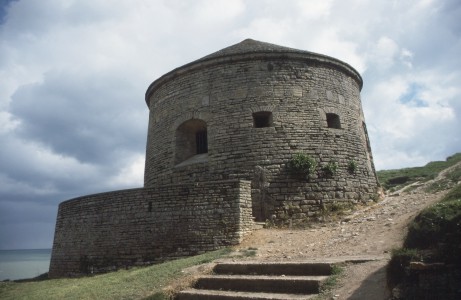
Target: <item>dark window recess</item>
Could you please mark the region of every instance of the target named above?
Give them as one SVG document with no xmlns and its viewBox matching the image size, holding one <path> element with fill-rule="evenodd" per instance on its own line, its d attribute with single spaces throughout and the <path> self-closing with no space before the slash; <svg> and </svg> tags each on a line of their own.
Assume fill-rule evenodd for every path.
<svg viewBox="0 0 461 300">
<path fill-rule="evenodd" d="M 340 129 L 341 127 L 340 119 L 338 115 L 333 113 L 327 113 L 326 115 L 327 123 L 327 127 L 329 128 L 333 128 Z"/>
<path fill-rule="evenodd" d="M 148 205 L 148 212 L 152 212 L 152 202 L 149 202 Z"/>
<path fill-rule="evenodd" d="M 208 152 L 207 137 L 207 131 L 205 130 L 200 131 L 196 132 L 196 153 L 199 154 L 207 153 Z"/>
<path fill-rule="evenodd" d="M 207 137 L 207 125 L 205 121 L 198 119 L 191 119 L 181 124 L 176 130 L 175 135 L 175 164 L 180 163 L 194 156 L 194 155 L 206 153 L 208 152 Z"/>
<path fill-rule="evenodd" d="M 271 127 L 272 125 L 272 113 L 270 112 L 255 112 L 257 113 L 253 113 L 254 127 L 256 128 Z"/>
</svg>

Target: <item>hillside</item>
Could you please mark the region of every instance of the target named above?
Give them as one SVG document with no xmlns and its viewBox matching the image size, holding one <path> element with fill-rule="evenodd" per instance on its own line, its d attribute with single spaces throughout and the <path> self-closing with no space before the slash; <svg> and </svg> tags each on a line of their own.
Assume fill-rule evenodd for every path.
<svg viewBox="0 0 461 300">
<path fill-rule="evenodd" d="M 461 160 L 461 152 L 450 156 L 444 161 L 435 161 L 427 163 L 425 166 L 390 170 L 377 171 L 378 178 L 382 186 L 387 190 L 391 192 L 397 190 L 402 187 L 412 185 L 416 183 L 422 184 L 426 184 L 429 192 L 451 188 L 461 177 L 461 168 L 455 167 Z M 448 173 L 445 177 L 440 177 L 436 180 L 437 176 L 445 169 Z M 451 172 L 450 169 L 454 167 L 456 169 Z M 428 186 L 429 181 L 433 181 Z"/>
</svg>

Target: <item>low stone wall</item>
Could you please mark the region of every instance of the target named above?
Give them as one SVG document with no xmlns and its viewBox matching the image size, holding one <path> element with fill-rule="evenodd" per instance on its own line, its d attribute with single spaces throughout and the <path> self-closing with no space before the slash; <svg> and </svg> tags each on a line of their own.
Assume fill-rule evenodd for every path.
<svg viewBox="0 0 461 300">
<path fill-rule="evenodd" d="M 420 262 L 415 263 L 410 263 L 410 266 L 405 270 L 402 281 L 399 285 L 392 290 L 392 300 L 407 299 L 430 300 L 436 299 L 453 300 L 461 299 L 461 290 L 460 286 L 461 278 L 461 266 L 458 264 L 447 265 L 443 263 L 431 263 L 427 264 Z"/>
<path fill-rule="evenodd" d="M 74 276 L 110 271 L 122 267 L 147 264 L 198 254 L 228 246 L 238 244 L 246 233 L 250 231 L 253 224 L 251 206 L 251 185 L 249 181 L 235 180 L 168 185 L 156 188 L 123 190 L 81 197 L 61 203 L 59 207 L 49 274 L 51 278 Z"/>
</svg>

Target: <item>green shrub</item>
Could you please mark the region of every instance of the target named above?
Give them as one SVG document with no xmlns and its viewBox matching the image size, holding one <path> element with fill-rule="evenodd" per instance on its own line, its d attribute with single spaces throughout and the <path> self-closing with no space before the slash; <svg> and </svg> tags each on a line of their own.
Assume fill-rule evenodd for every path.
<svg viewBox="0 0 461 300">
<path fill-rule="evenodd" d="M 338 166 L 337 162 L 333 161 L 329 161 L 322 169 L 323 173 L 326 178 L 331 178 L 336 174 Z"/>
<path fill-rule="evenodd" d="M 357 169 L 357 163 L 353 160 L 351 160 L 348 162 L 347 169 L 350 174 L 355 174 L 355 173 Z"/>
<path fill-rule="evenodd" d="M 405 247 L 425 249 L 433 247 L 440 243 L 447 242 L 446 239 L 454 237 L 458 230 L 458 236 L 461 231 L 461 223 L 458 222 L 461 220 L 461 200 L 454 200 L 450 201 L 444 201 L 436 204 L 426 209 L 420 213 L 410 225 L 407 237 L 405 243 Z"/>
<path fill-rule="evenodd" d="M 312 174 L 316 171 L 317 166 L 317 162 L 312 158 L 308 155 L 303 153 L 296 153 L 292 158 L 289 164 L 290 169 L 293 171 L 304 176 L 308 180 Z"/>
<path fill-rule="evenodd" d="M 330 214 L 342 214 L 347 211 L 354 209 L 354 204 L 350 202 L 349 202 L 333 201 L 335 202 L 330 202 L 326 204 L 325 205 L 325 210 L 324 208 L 325 213 Z"/>
</svg>

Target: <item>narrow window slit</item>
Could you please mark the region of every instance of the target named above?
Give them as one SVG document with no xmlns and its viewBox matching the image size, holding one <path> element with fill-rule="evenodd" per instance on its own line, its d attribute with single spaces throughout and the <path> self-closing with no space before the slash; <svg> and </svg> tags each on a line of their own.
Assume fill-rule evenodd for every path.
<svg viewBox="0 0 461 300">
<path fill-rule="evenodd" d="M 208 152 L 207 135 L 207 131 L 205 130 L 201 130 L 203 131 L 198 131 L 196 134 L 196 153 L 199 154 L 207 153 Z"/>
</svg>

